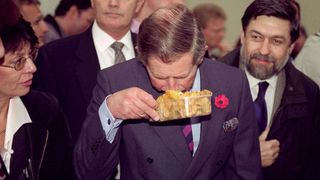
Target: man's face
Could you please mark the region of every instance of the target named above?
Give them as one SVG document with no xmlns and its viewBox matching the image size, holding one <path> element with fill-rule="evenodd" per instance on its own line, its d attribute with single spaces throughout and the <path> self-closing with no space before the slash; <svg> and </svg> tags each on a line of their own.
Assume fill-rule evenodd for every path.
<svg viewBox="0 0 320 180">
<path fill-rule="evenodd" d="M 45 34 L 48 30 L 48 28 L 46 24 L 43 19 L 43 16 L 38 5 L 34 4 L 25 4 L 21 6 L 21 13 L 23 17 L 26 21 L 30 22 L 33 29 L 38 39 L 40 47 L 41 46 L 45 43 Z"/>
<path fill-rule="evenodd" d="M 92 8 L 87 8 L 89 9 L 82 10 L 78 9 L 77 11 L 78 13 L 76 14 L 74 26 L 72 34 L 69 35 L 72 35 L 82 33 L 84 31 L 91 25 L 94 19 L 94 12 Z"/>
<path fill-rule="evenodd" d="M 246 30 L 246 32 L 242 33 L 241 38 L 242 47 L 241 54 L 241 61 L 246 67 L 249 73 L 255 77 L 262 80 L 267 79 L 280 72 L 287 62 L 289 55 L 291 52 L 294 45 L 295 44 L 291 44 L 290 29 L 290 22 L 282 19 L 271 16 L 267 16 L 263 15 L 251 20 Z"/>
<path fill-rule="evenodd" d="M 205 28 L 202 28 L 202 32 L 204 36 L 209 49 L 217 48 L 222 41 L 225 35 L 225 20 L 221 18 L 211 18 L 207 23 Z"/>
<path fill-rule="evenodd" d="M 95 11 L 96 15 L 96 19 L 99 26 L 105 31 L 109 33 L 116 33 L 120 31 L 122 32 L 125 31 L 129 30 L 131 23 L 131 22 L 133 15 L 139 11 L 143 2 L 143 0 L 91 0 L 91 2 L 92 6 Z"/>
<path fill-rule="evenodd" d="M 177 58 L 177 60 L 171 63 L 167 64 L 163 62 L 157 57 L 151 56 L 148 61 L 148 65 L 146 66 L 152 85 L 159 91 L 174 90 L 178 90 L 183 91 L 191 89 L 193 84 L 198 66 L 193 64 L 193 53 L 187 53 Z"/>
</svg>

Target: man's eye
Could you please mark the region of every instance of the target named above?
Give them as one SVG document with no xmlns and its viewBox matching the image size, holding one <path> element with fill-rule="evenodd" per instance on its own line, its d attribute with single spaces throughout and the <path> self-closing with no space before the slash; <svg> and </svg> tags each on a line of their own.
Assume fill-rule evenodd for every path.
<svg viewBox="0 0 320 180">
<path fill-rule="evenodd" d="M 260 40 L 261 40 L 261 36 L 256 35 L 252 35 L 251 38 L 257 41 Z"/>
<path fill-rule="evenodd" d="M 274 39 L 273 42 L 273 44 L 278 45 L 280 45 L 284 42 L 282 40 Z"/>
</svg>

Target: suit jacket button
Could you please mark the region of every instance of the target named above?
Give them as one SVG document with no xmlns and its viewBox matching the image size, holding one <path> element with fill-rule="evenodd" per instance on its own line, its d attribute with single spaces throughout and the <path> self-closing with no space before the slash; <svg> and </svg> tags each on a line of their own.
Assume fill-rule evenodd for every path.
<svg viewBox="0 0 320 180">
<path fill-rule="evenodd" d="M 218 160 L 217 162 L 217 166 L 221 166 L 223 164 L 223 160 Z"/>
<path fill-rule="evenodd" d="M 147 161 L 148 163 L 152 164 L 153 163 L 153 159 L 149 157 L 148 156 Z"/>
<path fill-rule="evenodd" d="M 111 124 L 111 120 L 109 118 L 107 122 L 108 122 L 108 126 L 109 125 Z"/>
</svg>

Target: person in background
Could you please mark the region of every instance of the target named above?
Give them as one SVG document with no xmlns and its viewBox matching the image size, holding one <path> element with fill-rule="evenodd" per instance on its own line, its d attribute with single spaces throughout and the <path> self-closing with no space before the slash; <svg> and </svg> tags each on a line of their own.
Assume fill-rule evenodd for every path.
<svg viewBox="0 0 320 180">
<path fill-rule="evenodd" d="M 65 37 L 82 33 L 91 25 L 94 19 L 94 14 L 93 10 L 91 6 L 90 0 L 61 0 L 56 9 L 55 8 L 55 13 L 54 17 L 48 14 L 44 19 L 48 26 L 49 30 L 45 35 L 45 39 L 46 43 Z"/>
<path fill-rule="evenodd" d="M 320 66 L 320 59 L 319 61 L 320 53 L 320 31 L 318 31 L 318 32 L 308 37 L 308 38 L 302 49 L 296 58 L 293 62 L 296 68 L 303 72 L 305 74 L 317 83 L 320 88 L 320 70 L 319 72 Z"/>
<path fill-rule="evenodd" d="M 231 48 L 226 45 L 223 41 L 225 34 L 225 27 L 226 15 L 223 9 L 220 7 L 214 4 L 210 3 L 206 3 L 204 4 L 200 4 L 193 9 L 193 12 L 198 22 L 202 32 L 205 38 L 208 49 L 206 53 L 205 57 L 213 59 L 217 59 L 221 57 L 230 51 Z"/>
<path fill-rule="evenodd" d="M 174 4 L 179 4 L 177 3 L 184 4 L 185 0 L 145 0 L 141 9 L 135 16 L 132 22 L 131 29 L 131 31 L 138 34 L 139 30 L 139 27 L 142 21 L 150 15 L 159 8 L 168 6 Z"/>
<path fill-rule="evenodd" d="M 43 19 L 43 15 L 42 14 L 39 6 L 40 4 L 38 0 L 13 0 L 16 4 L 20 10 L 20 12 L 25 20 L 29 22 L 30 22 L 34 32 L 38 39 L 39 44 L 37 45 L 41 46 L 45 44 L 45 33 L 48 32 L 48 27 L 44 21 Z"/>
<path fill-rule="evenodd" d="M 217 179 L 234 180 L 238 179 L 257 180 L 261 179 L 261 172 L 257 129 L 251 97 L 245 74 L 241 71 L 218 62 L 203 58 L 206 49 L 205 41 L 193 15 L 183 4 L 160 8 L 142 22 L 138 36 L 137 48 L 139 53 L 139 57 L 103 70 L 98 75 L 91 102 L 88 108 L 88 114 L 74 151 L 74 163 L 79 179 L 108 179 L 120 160 L 121 179 L 138 180 L 142 179 L 165 180 L 190 179 Z M 155 98 L 159 97 L 165 90 L 176 90 L 183 91 L 208 89 L 213 92 L 211 114 L 205 116 L 162 122 L 154 122 L 159 120 L 159 115 L 155 109 L 157 105 Z"/>
<path fill-rule="evenodd" d="M 37 39 L 31 27 L 30 23 L 21 18 L 14 18 L 17 7 L 13 5 L 11 0 L 5 2 L 0 4 L 5 6 L 0 6 L 0 13 L 5 8 L 11 8 L 11 11 L 6 11 L 12 16 L 11 20 L 16 19 L 9 23 L 1 20 L 0 23 L 0 147 L 1 151 L 0 164 L 0 173 L 1 179 L 72 179 L 73 168 L 71 163 L 72 141 L 65 117 L 60 108 L 56 99 L 51 95 L 36 91 L 30 91 L 33 74 L 36 70 L 34 62 L 37 52 Z"/>
<path fill-rule="evenodd" d="M 247 8 L 242 18 L 242 27 L 241 42 L 242 46 L 223 57 L 221 61 L 240 68 L 245 71 L 248 79 L 252 96 L 254 100 L 257 119 L 259 125 L 260 139 L 260 147 L 263 172 L 263 178 L 266 180 L 281 180 L 288 179 L 293 180 L 310 179 L 320 179 L 319 174 L 319 164 L 320 152 L 319 147 L 320 97 L 319 87 L 311 80 L 293 66 L 291 60 L 290 54 L 299 35 L 299 20 L 296 16 L 297 11 L 292 5 L 290 1 L 268 0 L 255 0 Z"/>
<path fill-rule="evenodd" d="M 136 36 L 130 32 L 130 26 L 133 15 L 139 11 L 143 3 L 143 0 L 128 0 L 124 1 L 104 0 L 92 0 L 91 3 L 96 16 L 92 27 L 81 34 L 58 40 L 47 45 L 40 49 L 39 55 L 37 63 L 38 70 L 35 76 L 34 88 L 42 91 L 49 92 L 56 96 L 60 102 L 69 122 L 73 139 L 77 140 L 83 122 L 86 116 L 86 109 L 89 103 L 97 74 L 99 70 L 135 57 L 134 40 Z M 122 43 L 121 47 L 117 46 Z"/>
</svg>

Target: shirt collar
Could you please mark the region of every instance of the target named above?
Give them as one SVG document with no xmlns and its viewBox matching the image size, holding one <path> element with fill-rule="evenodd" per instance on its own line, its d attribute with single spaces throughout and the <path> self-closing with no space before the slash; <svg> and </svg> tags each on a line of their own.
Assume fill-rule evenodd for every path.
<svg viewBox="0 0 320 180">
<path fill-rule="evenodd" d="M 31 123 L 32 122 L 27 110 L 20 97 L 15 97 L 10 99 L 8 112 L 6 129 L 5 144 L 9 142 L 7 141 L 12 141 L 14 135 L 18 130 L 21 126 L 27 123 Z"/>
<path fill-rule="evenodd" d="M 135 19 L 133 19 L 131 25 L 130 29 L 131 29 L 132 32 L 138 34 L 140 25 L 141 23 Z"/>
<path fill-rule="evenodd" d="M 96 21 L 95 21 L 93 25 L 92 30 L 93 39 L 96 49 L 102 52 L 104 51 L 112 45 L 116 40 L 113 38 L 108 34 L 101 29 L 98 25 Z M 131 32 L 129 31 L 119 40 L 118 41 L 123 43 L 124 45 L 124 47 L 122 48 L 129 49 L 133 49 L 131 34 Z"/>
<path fill-rule="evenodd" d="M 192 91 L 198 91 L 201 89 L 200 85 L 201 87 L 200 80 L 200 72 L 198 67 L 196 74 L 194 82 L 192 87 Z"/>
<path fill-rule="evenodd" d="M 20 97 L 15 97 L 10 99 L 8 112 L 5 136 L 4 145 L 4 149 L 1 150 L 1 155 L 3 159 L 5 165 L 9 173 L 10 171 L 10 165 L 11 155 L 15 152 L 12 150 L 13 138 L 15 134 L 19 129 L 21 127 L 25 124 L 30 123 L 32 122 L 27 110 Z"/>
<path fill-rule="evenodd" d="M 259 82 L 265 81 L 269 83 L 269 87 L 273 87 L 271 88 L 275 89 L 278 77 L 278 75 L 274 75 L 268 79 L 264 80 L 261 80 L 254 77 L 248 72 L 246 68 L 244 68 L 247 78 L 249 82 L 250 89 L 251 89 L 258 85 Z"/>
</svg>

